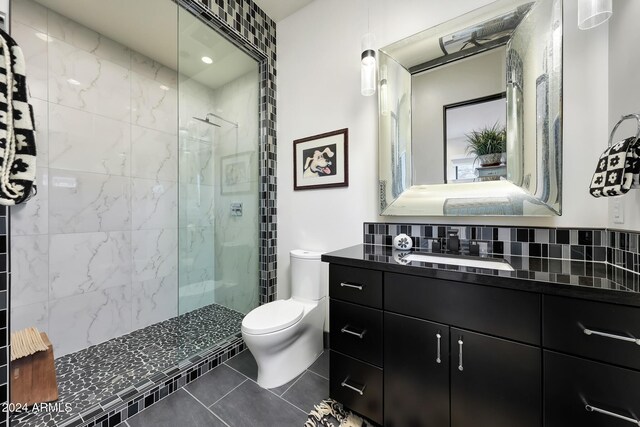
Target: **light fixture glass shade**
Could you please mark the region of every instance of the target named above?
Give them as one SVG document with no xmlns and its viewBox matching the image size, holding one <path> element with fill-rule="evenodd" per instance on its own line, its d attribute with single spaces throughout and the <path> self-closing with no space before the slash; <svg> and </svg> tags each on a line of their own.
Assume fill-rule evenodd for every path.
<svg viewBox="0 0 640 427">
<path fill-rule="evenodd" d="M 612 0 L 579 0 L 578 5 L 578 27 L 582 30 L 587 30 L 595 27 L 607 21 L 613 15 L 612 4 Z"/>
<path fill-rule="evenodd" d="M 370 96 L 374 94 L 376 90 L 377 81 L 376 80 L 376 58 L 374 46 L 375 44 L 375 36 L 371 33 L 367 33 L 362 38 L 361 42 L 362 47 L 361 60 L 361 94 L 364 96 Z"/>
</svg>

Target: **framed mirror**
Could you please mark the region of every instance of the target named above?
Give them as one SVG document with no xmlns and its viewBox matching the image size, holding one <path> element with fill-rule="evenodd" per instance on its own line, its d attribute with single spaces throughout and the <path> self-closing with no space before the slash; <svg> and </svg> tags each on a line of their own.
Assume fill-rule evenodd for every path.
<svg viewBox="0 0 640 427">
<path fill-rule="evenodd" d="M 553 216 L 562 212 L 562 0 L 539 0 L 535 1 L 499 0 L 486 6 L 379 49 L 379 182 L 381 215 L 437 216 L 518 215 Z"/>
</svg>

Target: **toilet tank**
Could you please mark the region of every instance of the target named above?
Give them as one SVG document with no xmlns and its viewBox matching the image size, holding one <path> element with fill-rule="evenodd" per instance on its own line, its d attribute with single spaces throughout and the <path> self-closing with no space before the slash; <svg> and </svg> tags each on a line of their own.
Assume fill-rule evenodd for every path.
<svg viewBox="0 0 640 427">
<path fill-rule="evenodd" d="M 297 249 L 290 252 L 292 297 L 294 298 L 308 300 L 319 300 L 326 296 L 326 287 L 324 282 L 321 258 L 322 253 Z"/>
</svg>

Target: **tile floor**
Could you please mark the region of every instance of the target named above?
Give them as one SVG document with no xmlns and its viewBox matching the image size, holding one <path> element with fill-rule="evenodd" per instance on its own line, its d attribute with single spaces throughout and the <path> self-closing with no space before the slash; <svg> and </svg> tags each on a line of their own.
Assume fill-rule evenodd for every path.
<svg viewBox="0 0 640 427">
<path fill-rule="evenodd" d="M 327 350 L 305 372 L 289 383 L 275 389 L 267 390 L 260 388 L 255 381 L 257 377 L 257 366 L 250 352 L 247 349 L 180 390 L 126 421 L 122 426 L 137 427 L 198 427 L 202 426 L 255 427 L 302 427 L 306 420 L 308 412 L 318 403 L 329 396 L 329 355 Z"/>
</svg>

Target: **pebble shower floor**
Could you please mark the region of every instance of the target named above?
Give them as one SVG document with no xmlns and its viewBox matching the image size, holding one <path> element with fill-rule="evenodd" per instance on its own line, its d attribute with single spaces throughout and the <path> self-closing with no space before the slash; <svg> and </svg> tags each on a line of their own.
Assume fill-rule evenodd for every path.
<svg viewBox="0 0 640 427">
<path fill-rule="evenodd" d="M 180 372 L 180 368 L 203 359 L 198 354 L 216 347 L 223 348 L 230 343 L 228 338 L 241 340 L 240 330 L 243 314 L 217 304 L 213 304 L 202 308 L 138 330 L 131 333 L 56 359 L 55 363 L 60 397 L 52 409 L 36 413 L 32 411 L 12 413 L 10 425 L 24 427 L 49 427 L 61 425 L 78 425 L 103 412 L 108 412 L 119 404 L 125 403 L 132 397 L 150 389 Z M 82 413 L 79 423 L 72 422 Z"/>
</svg>

